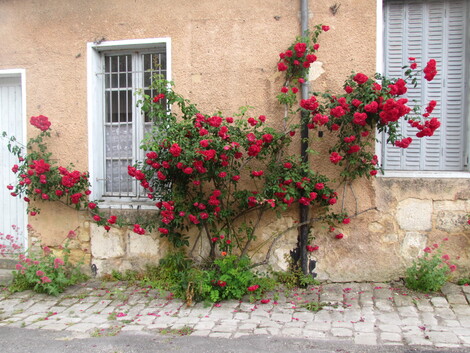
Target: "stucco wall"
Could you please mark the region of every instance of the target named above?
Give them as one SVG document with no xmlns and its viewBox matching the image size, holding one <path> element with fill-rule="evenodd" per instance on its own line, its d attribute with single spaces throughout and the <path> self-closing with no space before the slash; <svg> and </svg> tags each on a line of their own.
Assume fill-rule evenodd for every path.
<svg viewBox="0 0 470 353">
<path fill-rule="evenodd" d="M 176 84 L 176 90 L 197 103 L 200 110 L 210 113 L 220 110 L 230 116 L 242 105 L 256 106 L 254 113 L 267 115 L 269 124 L 279 124 L 283 111 L 274 99 L 282 83 L 276 71 L 278 53 L 286 49 L 300 31 L 300 2 L 293 0 L 201 0 L 197 1 L 139 0 L 82 0 L 24 0 L 0 2 L 0 69 L 26 68 L 27 116 L 43 114 L 49 117 L 53 125 L 52 150 L 61 163 L 73 162 L 80 171 L 88 169 L 87 130 L 87 81 L 86 44 L 99 40 L 114 40 L 170 37 L 172 42 L 172 77 Z M 348 188 L 345 205 L 349 213 L 366 211 L 342 229 L 346 236 L 343 240 L 336 240 L 319 225 L 314 228 L 320 250 L 313 255 L 318 261 L 319 278 L 337 281 L 350 280 L 386 280 L 402 275 L 404 267 L 420 248 L 448 235 L 449 253 L 462 256 L 462 264 L 469 270 L 467 233 L 459 223 L 468 209 L 468 180 L 392 179 L 379 179 L 375 181 L 356 181 L 353 186 L 354 194 Z M 343 80 L 353 70 L 371 75 L 376 67 L 376 0 L 343 0 L 335 16 L 329 8 L 338 2 L 329 0 L 310 1 L 310 25 L 321 23 L 329 25 L 332 29 L 321 37 L 315 80 L 311 83 L 314 90 L 340 90 Z M 72 229 L 78 229 L 79 241 L 75 243 L 76 257 L 83 253 L 90 254 L 102 273 L 114 268 L 121 270 L 159 259 L 168 247 L 158 236 L 148 235 L 140 237 L 126 229 L 105 234 L 86 221 L 86 215 L 54 206 L 44 206 L 41 218 L 29 218 L 44 243 L 55 246 Z M 274 216 L 265 218 L 258 239 L 266 239 L 292 225 L 298 217 L 296 210 L 278 221 Z M 272 250 L 270 263 L 275 267 L 285 267 L 283 256 L 295 243 L 296 233 L 294 229 L 282 236 Z M 331 164 L 323 161 L 329 144 L 318 140 L 312 144 L 321 154 L 311 162 L 315 168 L 333 177 L 338 173 Z M 266 248 L 261 247 L 254 258 L 261 259 Z M 417 209 L 417 218 L 409 218 L 409 210 Z"/>
</svg>

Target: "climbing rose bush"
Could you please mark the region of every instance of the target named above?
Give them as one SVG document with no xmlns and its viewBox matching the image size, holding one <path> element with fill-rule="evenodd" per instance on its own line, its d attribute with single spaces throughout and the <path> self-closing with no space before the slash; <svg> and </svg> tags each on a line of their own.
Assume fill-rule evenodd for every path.
<svg viewBox="0 0 470 353">
<path fill-rule="evenodd" d="M 294 85 L 304 80 L 292 74 L 281 89 L 282 94 L 278 98 L 280 102 L 286 104 L 290 109 L 290 113 L 295 115 L 300 111 L 305 112 L 303 122 L 310 129 L 314 129 L 322 132 L 327 131 L 335 136 L 336 142 L 330 149 L 330 162 L 343 168 L 340 174 L 345 182 L 349 182 L 358 178 L 375 176 L 380 170 L 378 163 L 378 157 L 373 153 L 375 140 L 375 130 L 386 134 L 388 143 L 400 148 L 407 148 L 412 142 L 412 137 L 404 137 L 399 132 L 400 121 L 404 120 L 413 127 L 417 129 L 416 137 L 420 138 L 432 136 L 440 126 L 439 119 L 430 116 L 437 104 L 435 100 L 430 101 L 424 112 L 420 112 L 420 106 L 409 106 L 408 99 L 402 97 L 408 92 L 408 85 L 415 86 L 420 72 L 414 58 L 409 58 L 411 63 L 409 69 L 405 71 L 405 78 L 390 79 L 378 74 L 371 78 L 362 73 L 352 74 L 343 85 L 344 93 L 337 94 L 313 92 L 311 97 L 300 101 L 300 109 L 292 109 L 295 103 L 291 98 L 293 90 L 297 92 Z M 423 70 L 426 80 L 431 81 L 437 73 L 435 60 L 430 60 Z M 297 67 L 293 63 L 293 72 Z"/>
<path fill-rule="evenodd" d="M 277 97 L 280 104 L 286 106 L 283 127 L 280 131 L 271 127 L 271 117 L 251 113 L 244 107 L 236 115 L 206 114 L 200 111 L 191 102 L 174 92 L 172 83 L 156 77 L 150 88 L 157 93 L 154 97 L 143 94 L 140 103 L 143 112 L 153 123 L 153 129 L 141 143 L 146 158 L 127 168 L 129 175 L 137 180 L 159 211 L 145 221 L 132 226 L 136 234 L 145 234 L 146 230 L 153 230 L 168 238 L 175 247 L 188 246 L 188 229 L 195 226 L 206 236 L 212 258 L 218 253 L 226 255 L 234 251 L 244 255 L 255 238 L 256 229 L 264 215 L 271 210 L 282 211 L 293 205 L 299 204 L 312 207 L 320 220 L 326 221 L 335 239 L 342 239 L 345 235 L 336 232 L 335 225 L 350 223 L 346 213 L 332 213 L 330 208 L 337 203 L 338 195 L 329 185 L 328 178 L 316 172 L 297 155 L 288 153 L 293 137 L 301 126 L 331 133 L 337 141 L 330 149 L 328 161 L 343 168 L 340 174 L 345 182 L 376 175 L 379 170 L 377 156 L 373 155 L 374 129 L 386 133 L 389 142 L 400 148 L 408 148 L 413 138 L 401 136 L 397 131 L 400 118 L 406 120 L 417 129 L 417 138 L 431 136 L 441 123 L 435 118 L 430 117 L 436 105 L 432 100 L 422 114 L 417 107 L 410 107 L 406 98 L 407 86 L 416 84 L 416 77 L 419 73 L 416 58 L 410 58 L 410 68 L 406 70 L 404 79 L 391 79 L 378 75 L 372 78 L 362 73 L 353 74 L 344 83 L 344 93 L 337 94 L 313 92 L 309 99 L 299 99 L 298 94 L 311 66 L 317 59 L 316 53 L 320 47 L 318 40 L 320 34 L 329 30 L 328 26 L 317 25 L 307 36 L 300 37 L 285 51 L 279 54 L 278 71 L 284 75 L 283 84 Z M 113 226 L 129 225 L 115 216 L 106 216 L 99 210 L 98 202 L 86 200 L 89 190 L 88 174 L 76 171 L 72 166 L 66 168 L 55 165 L 42 139 L 50 136 L 50 123 L 45 116 L 31 118 L 31 124 L 42 132 L 28 144 L 28 154 L 15 147 L 11 151 L 18 155 L 19 163 L 11 169 L 19 175 L 17 186 L 10 185 L 12 196 L 41 201 L 62 201 L 77 208 L 88 209 L 93 221 L 109 230 Z M 437 73 L 435 60 L 430 60 L 423 71 L 427 80 L 432 80 Z M 318 245 L 307 245 L 307 252 L 317 251 Z M 298 123 L 299 112 L 303 118 Z M 38 211 L 29 209 L 32 215 Z"/>
<path fill-rule="evenodd" d="M 300 203 L 327 209 L 337 201 L 337 194 L 329 187 L 327 178 L 311 170 L 294 155 L 285 154 L 292 139 L 291 131 L 278 131 L 268 125 L 270 119 L 263 115 L 249 116 L 245 110 L 235 116 L 204 115 L 190 102 L 174 92 L 170 82 L 157 79 L 151 87 L 165 99 L 165 105 L 155 97 L 145 96 L 141 102 L 143 111 L 154 121 L 155 128 L 152 134 L 147 137 L 142 146 L 146 154 L 146 160 L 128 168 L 129 175 L 138 180 L 160 212 L 156 218 L 145 227 L 156 229 L 162 236 L 166 237 L 176 246 L 189 245 L 185 230 L 194 225 L 204 231 L 214 256 L 216 247 L 221 251 L 230 252 L 234 243 L 242 252 L 253 239 L 256 223 L 247 224 L 239 231 L 240 224 L 235 220 L 249 212 L 253 212 L 259 220 L 267 210 L 284 209 L 294 204 Z M 183 112 L 177 117 L 175 111 Z"/>
<path fill-rule="evenodd" d="M 72 164 L 65 167 L 58 165 L 47 148 L 47 144 L 46 140 L 51 137 L 51 124 L 49 120 L 46 116 L 41 115 L 36 117 L 31 117 L 30 124 L 40 130 L 40 133 L 35 137 L 29 140 L 25 148 L 17 143 L 15 137 L 10 137 L 8 141 L 8 149 L 18 157 L 18 163 L 12 167 L 12 172 L 17 175 L 17 185 L 7 185 L 13 197 L 21 197 L 28 205 L 27 210 L 31 216 L 35 216 L 40 210 L 36 202 L 35 206 L 31 206 L 31 201 L 58 201 L 74 205 L 78 210 L 87 204 L 87 197 L 90 193 L 89 172 L 81 172 L 76 170 Z M 3 136 L 7 136 L 4 131 Z"/>
</svg>

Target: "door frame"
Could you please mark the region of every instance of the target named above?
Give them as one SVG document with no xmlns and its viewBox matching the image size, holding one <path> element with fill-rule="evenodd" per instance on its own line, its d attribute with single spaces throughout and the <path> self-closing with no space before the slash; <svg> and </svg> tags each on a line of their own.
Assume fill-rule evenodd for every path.
<svg viewBox="0 0 470 353">
<path fill-rule="evenodd" d="M 21 106 L 22 112 L 21 116 L 22 124 L 22 129 L 23 133 L 21 137 L 17 136 L 17 138 L 21 138 L 26 145 L 27 139 L 27 130 L 26 107 L 26 69 L 0 69 L 0 79 L 5 78 L 11 77 L 20 78 L 21 90 Z M 23 224 L 21 225 L 24 235 L 23 240 L 23 244 L 24 250 L 28 250 L 28 242 L 29 238 L 28 229 L 28 216 L 26 213 L 26 203 L 24 203 L 23 208 L 25 216 Z M 7 187 L 2 185 L 1 187 Z"/>
</svg>

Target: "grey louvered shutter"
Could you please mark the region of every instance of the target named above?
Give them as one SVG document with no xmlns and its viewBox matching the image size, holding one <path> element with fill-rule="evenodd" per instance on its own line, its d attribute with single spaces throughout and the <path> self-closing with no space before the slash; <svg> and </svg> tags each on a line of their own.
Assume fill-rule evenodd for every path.
<svg viewBox="0 0 470 353">
<path fill-rule="evenodd" d="M 465 127 L 463 123 L 464 110 L 463 105 L 465 101 L 465 45 L 461 45 L 466 42 L 465 38 L 466 28 L 466 22 L 465 0 L 453 1 L 449 3 L 447 10 L 448 27 L 447 50 L 447 66 L 447 80 L 444 89 L 446 100 L 446 140 L 444 146 L 445 162 L 445 169 L 450 170 L 461 170 L 465 162 L 465 156 L 462 152 L 463 141 L 465 141 Z"/>
<path fill-rule="evenodd" d="M 421 68 L 431 58 L 437 61 L 438 74 L 431 83 L 419 78 L 417 89 L 409 89 L 407 94 L 410 104 L 414 101 L 424 108 L 431 99 L 437 100 L 438 104 L 432 115 L 441 120 L 441 126 L 432 137 L 418 139 L 415 135 L 417 131 L 406 124 L 402 124 L 402 134 L 413 137 L 413 142 L 408 149 L 401 149 L 388 145 L 384 145 L 384 169 L 391 170 L 435 171 L 464 170 L 465 119 L 464 114 L 465 39 L 465 15 L 466 6 L 464 0 L 426 0 L 400 1 L 388 0 L 385 5 L 385 75 L 395 77 L 403 77 L 402 66 L 409 64 L 408 57 L 415 57 Z"/>
</svg>

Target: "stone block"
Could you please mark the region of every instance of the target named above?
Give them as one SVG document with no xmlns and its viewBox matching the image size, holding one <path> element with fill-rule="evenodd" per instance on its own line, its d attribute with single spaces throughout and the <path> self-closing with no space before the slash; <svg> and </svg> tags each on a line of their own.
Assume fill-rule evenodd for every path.
<svg viewBox="0 0 470 353">
<path fill-rule="evenodd" d="M 432 200 L 424 200 L 409 198 L 399 202 L 397 209 L 397 220 L 400 228 L 406 231 L 427 231 L 432 229 L 432 215 L 433 205 Z"/>
<path fill-rule="evenodd" d="M 387 332 L 382 332 L 380 336 L 383 341 L 400 342 L 402 341 L 402 337 L 401 334 L 397 333 Z"/>
<path fill-rule="evenodd" d="M 467 219 L 468 219 L 466 211 L 439 211 L 436 216 L 436 228 L 443 231 L 451 233 L 455 232 L 462 231 L 467 223 Z"/>
<path fill-rule="evenodd" d="M 395 333 L 401 333 L 401 329 L 400 326 L 396 325 L 383 324 L 379 324 L 378 326 L 380 330 L 384 332 Z"/>
<path fill-rule="evenodd" d="M 125 255 L 125 245 L 122 239 L 121 231 L 113 228 L 108 232 L 101 227 L 92 224 L 90 228 L 91 228 L 91 249 L 93 258 L 98 259 L 104 259 L 121 257 Z"/>
<path fill-rule="evenodd" d="M 456 344 L 460 343 L 460 341 L 456 335 L 452 332 L 439 332 L 433 331 L 435 332 L 428 332 L 427 334 L 432 342 L 435 344 Z"/>
<path fill-rule="evenodd" d="M 332 328 L 331 331 L 332 335 L 336 337 L 351 337 L 353 336 L 353 332 L 351 329 L 345 328 Z"/>
<path fill-rule="evenodd" d="M 467 304 L 467 301 L 465 295 L 458 293 L 460 294 L 451 294 L 447 295 L 447 299 L 450 304 L 463 305 Z"/>
<path fill-rule="evenodd" d="M 435 307 L 442 308 L 448 308 L 449 306 L 449 304 L 445 297 L 434 297 L 432 299 L 431 297 L 431 302 Z"/>
<path fill-rule="evenodd" d="M 444 295 L 455 294 L 461 294 L 462 291 L 461 286 L 458 285 L 450 282 L 447 282 L 442 286 L 441 291 Z"/>
<path fill-rule="evenodd" d="M 160 258 L 160 243 L 159 239 L 156 239 L 150 234 L 141 235 L 130 232 L 127 237 L 128 241 L 128 250 L 129 256 L 133 257 Z"/>
<path fill-rule="evenodd" d="M 356 332 L 354 338 L 354 342 L 355 344 L 364 345 L 377 345 L 377 337 L 375 333 Z"/>
<path fill-rule="evenodd" d="M 434 210 L 441 211 L 466 211 L 467 207 L 467 201 L 463 200 L 447 201 L 448 200 L 444 201 L 435 201 L 433 207 L 434 205 Z"/>
<path fill-rule="evenodd" d="M 409 260 L 414 259 L 421 253 L 426 246 L 427 236 L 424 234 L 416 232 L 406 232 L 405 236 L 401 245 L 401 253 L 404 258 Z"/>
</svg>

